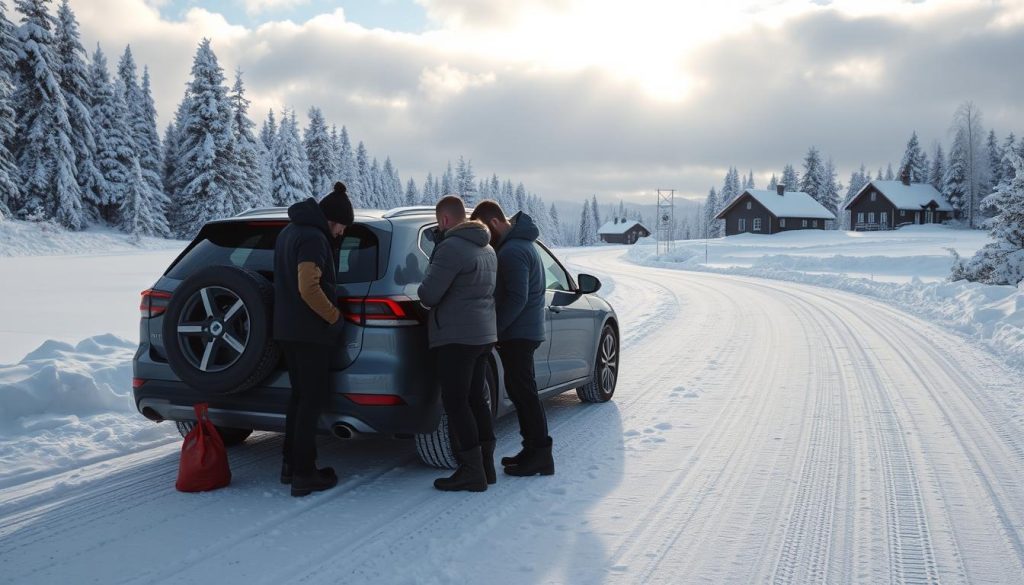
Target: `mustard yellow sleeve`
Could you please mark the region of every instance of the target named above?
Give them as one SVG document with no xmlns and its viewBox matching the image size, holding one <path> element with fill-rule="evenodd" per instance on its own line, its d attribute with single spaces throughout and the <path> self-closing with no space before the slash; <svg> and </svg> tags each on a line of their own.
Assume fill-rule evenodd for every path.
<svg viewBox="0 0 1024 585">
<path fill-rule="evenodd" d="M 313 262 L 301 262 L 298 266 L 298 283 L 300 296 L 309 307 L 327 322 L 333 325 L 342 317 L 340 311 L 323 291 L 320 285 L 322 273 L 320 268 Z"/>
</svg>

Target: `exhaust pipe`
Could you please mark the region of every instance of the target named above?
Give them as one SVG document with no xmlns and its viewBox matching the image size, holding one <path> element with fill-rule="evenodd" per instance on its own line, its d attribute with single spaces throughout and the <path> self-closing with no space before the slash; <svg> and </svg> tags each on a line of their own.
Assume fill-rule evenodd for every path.
<svg viewBox="0 0 1024 585">
<path fill-rule="evenodd" d="M 337 423 L 332 426 L 332 432 L 338 439 L 353 439 L 357 433 L 350 425 L 343 423 Z"/>
</svg>

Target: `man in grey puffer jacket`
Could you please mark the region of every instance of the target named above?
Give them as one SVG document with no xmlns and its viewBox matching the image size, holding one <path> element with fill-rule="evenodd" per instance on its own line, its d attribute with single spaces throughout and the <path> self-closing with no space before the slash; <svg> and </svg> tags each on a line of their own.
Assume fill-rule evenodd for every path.
<svg viewBox="0 0 1024 585">
<path fill-rule="evenodd" d="M 437 373 L 454 449 L 460 465 L 452 477 L 435 480 L 434 486 L 441 491 L 484 491 L 496 481 L 493 457 L 495 441 L 491 412 L 484 395 L 484 379 L 488 357 L 497 339 L 494 293 L 497 269 L 497 257 L 489 244 L 490 232 L 479 221 L 467 221 L 464 204 L 458 197 L 448 196 L 437 202 L 436 211 L 439 232 L 443 235 L 434 250 L 423 281 L 418 290 L 420 301 L 431 309 L 428 318 L 429 347 L 436 351 Z"/>
</svg>

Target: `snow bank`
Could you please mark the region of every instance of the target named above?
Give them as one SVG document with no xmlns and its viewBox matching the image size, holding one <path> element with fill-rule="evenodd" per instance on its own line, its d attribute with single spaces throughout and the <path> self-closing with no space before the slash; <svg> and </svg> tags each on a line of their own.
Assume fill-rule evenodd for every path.
<svg viewBox="0 0 1024 585">
<path fill-rule="evenodd" d="M 736 236 L 712 240 L 718 249 L 728 249 L 731 259 L 742 257 L 743 263 L 730 263 L 710 254 L 706 264 L 702 245 L 682 241 L 670 255 L 657 256 L 654 242 L 633 246 L 626 255 L 632 262 L 647 266 L 750 276 L 809 284 L 861 294 L 899 307 L 911 313 L 980 341 L 1015 366 L 1024 367 L 1024 287 L 989 285 L 959 281 L 951 283 L 938 279 L 948 273 L 951 259 L 935 253 L 937 247 L 957 245 L 969 253 L 972 245 L 982 246 L 987 240 L 975 232 L 950 234 L 945 238 L 937 238 L 948 228 L 930 228 L 916 232 L 921 239 L 915 242 L 915 232 L 890 232 L 888 250 L 883 254 L 878 244 L 885 241 L 885 236 L 877 236 L 867 244 L 874 252 L 870 255 L 823 254 L 819 251 L 831 243 L 834 249 L 841 249 L 837 243 L 850 235 L 823 232 L 816 238 L 803 235 L 799 238 L 805 246 L 791 248 L 793 253 L 781 254 L 778 242 L 764 242 L 778 236 Z M 880 275 L 894 276 L 890 281 L 875 279 Z M 818 249 L 815 254 L 800 253 L 811 247 Z M 751 239 L 765 243 L 758 247 Z M 745 248 L 741 256 L 735 249 Z M 728 240 L 742 239 L 739 243 Z"/>
<path fill-rule="evenodd" d="M 175 439 L 174 426 L 153 424 L 136 413 L 131 398 L 131 359 L 138 344 L 116 336 L 108 334 L 88 338 L 74 345 L 58 341 L 47 341 L 16 364 L 0 366 L 0 486 L 22 482 L 33 476 L 76 467 L 95 460 L 146 448 Z"/>
<path fill-rule="evenodd" d="M 92 226 L 82 232 L 71 232 L 52 222 L 29 222 L 4 218 L 0 223 L 0 257 L 66 255 L 118 252 L 137 250 L 154 250 L 172 248 L 181 249 L 186 242 L 148 237 L 137 238 L 108 227 Z"/>
</svg>

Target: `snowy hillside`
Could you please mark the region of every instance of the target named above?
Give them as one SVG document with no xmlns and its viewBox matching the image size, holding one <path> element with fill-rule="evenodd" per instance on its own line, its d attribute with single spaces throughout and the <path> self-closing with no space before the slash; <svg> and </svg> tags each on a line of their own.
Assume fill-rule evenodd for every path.
<svg viewBox="0 0 1024 585">
<path fill-rule="evenodd" d="M 187 242 L 151 237 L 137 237 L 109 227 L 92 225 L 83 232 L 72 232 L 52 222 L 30 222 L 15 220 L 8 218 L 0 218 L 0 257 L 69 255 L 88 254 L 107 254 L 119 252 L 134 252 L 146 250 L 182 249 Z"/>
</svg>

